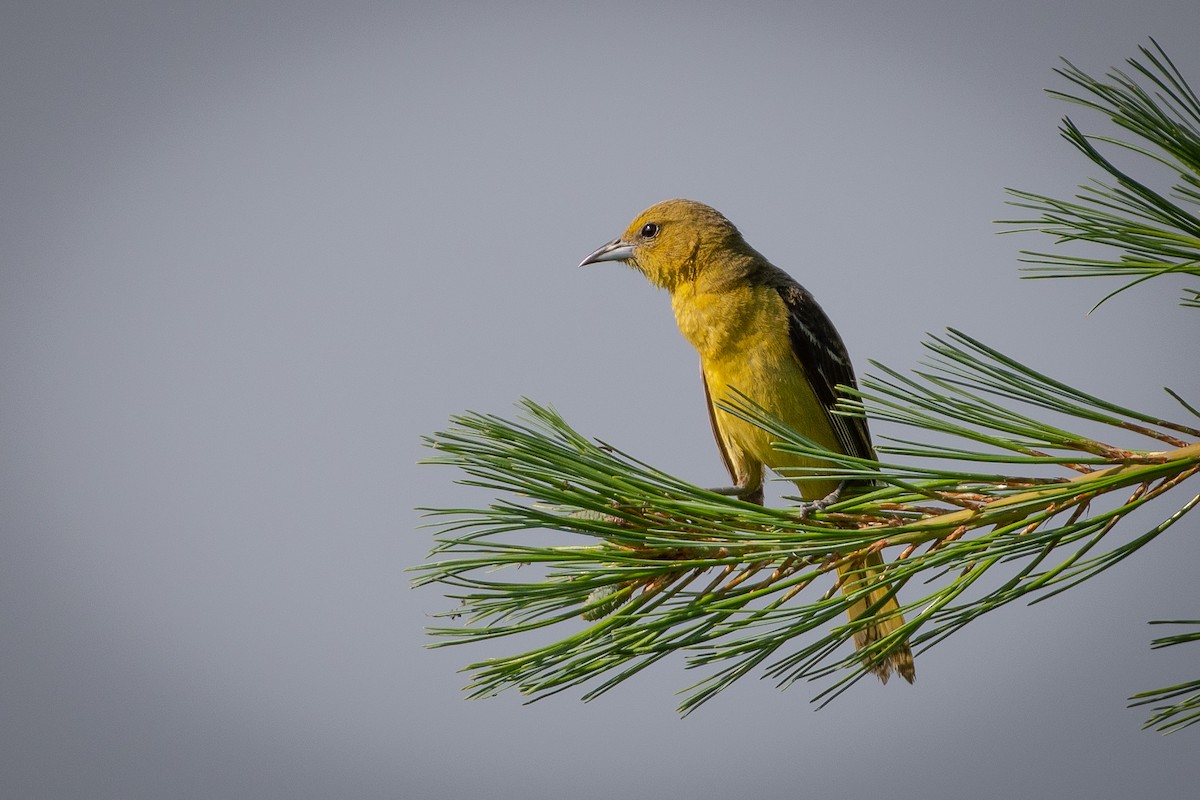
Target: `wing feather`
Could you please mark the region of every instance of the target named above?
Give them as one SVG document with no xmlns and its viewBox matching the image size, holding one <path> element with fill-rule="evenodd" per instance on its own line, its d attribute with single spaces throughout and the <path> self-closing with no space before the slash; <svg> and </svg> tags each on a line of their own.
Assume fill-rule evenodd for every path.
<svg viewBox="0 0 1200 800">
<path fill-rule="evenodd" d="M 718 424 L 717 413 L 704 371 L 701 368 L 701 375 L 704 388 L 706 404 L 713 436 L 716 441 L 722 460 L 732 480 L 735 484 L 739 481 L 739 476 L 726 446 L 724 437 Z"/>
<path fill-rule="evenodd" d="M 865 417 L 833 413 L 839 397 L 836 387 L 842 385 L 858 388 L 851 361 L 841 338 L 832 323 L 810 293 L 790 277 L 780 271 L 782 278 L 775 287 L 788 310 L 789 336 L 793 351 L 824 410 L 843 452 L 856 457 L 874 459 L 875 455 Z"/>
<path fill-rule="evenodd" d="M 739 495 L 739 499 L 761 505 L 764 501 L 764 492 L 760 473 L 758 479 L 740 472 L 732 454 L 729 450 L 729 446 L 719 424 L 716 407 L 713 401 L 707 378 L 702 367 L 701 374 L 707 408 L 712 432 L 722 459 L 734 485 L 746 489 L 745 493 Z M 754 484 L 754 488 L 749 488 L 750 484 Z"/>
</svg>

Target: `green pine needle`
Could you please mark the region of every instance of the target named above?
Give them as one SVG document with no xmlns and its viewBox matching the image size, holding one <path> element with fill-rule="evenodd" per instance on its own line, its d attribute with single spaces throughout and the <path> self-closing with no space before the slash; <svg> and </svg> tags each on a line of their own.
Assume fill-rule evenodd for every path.
<svg viewBox="0 0 1200 800">
<path fill-rule="evenodd" d="M 497 498 L 484 507 L 425 509 L 436 534 L 430 561 L 415 568 L 415 585 L 438 584 L 455 604 L 430 631 L 436 646 L 518 637 L 531 648 L 471 663 L 471 697 L 515 689 L 535 700 L 580 686 L 585 699 L 596 698 L 664 658 L 677 654 L 704 675 L 684 691 L 683 714 L 692 711 L 746 675 L 757 673 L 785 687 L 802 680 L 821 682 L 815 699 L 823 705 L 854 684 L 903 636 L 920 656 L 980 616 L 1015 601 L 1040 602 L 1112 568 L 1163 534 L 1199 504 L 1200 428 L 1136 411 L 1062 383 L 956 330 L 928 340 L 929 359 L 909 374 L 876 363 L 858 391 L 847 389 L 838 413 L 869 416 L 883 432 L 878 463 L 826 451 L 742 397 L 723 407 L 772 434 L 778 448 L 827 462 L 820 470 L 789 470 L 787 480 L 835 477 L 868 488 L 804 519 L 787 508 L 765 508 L 706 490 L 573 429 L 553 408 L 524 400 L 518 420 L 467 411 L 424 441 L 436 454 L 427 463 L 453 466 L 462 482 Z M 1200 101 L 1154 40 L 1130 74 L 1116 70 L 1097 80 L 1068 63 L 1059 73 L 1082 91 L 1053 95 L 1106 115 L 1132 139 L 1085 134 L 1068 118 L 1062 136 L 1107 174 L 1068 201 L 1012 190 L 1015 206 L 1036 212 L 1036 219 L 1007 222 L 1053 236 L 1058 243 L 1088 242 L 1120 251 L 1116 258 L 1026 252 L 1033 277 L 1116 276 L 1127 282 L 1101 300 L 1163 274 L 1200 275 Z M 879 623 L 879 612 L 847 620 L 846 610 L 868 591 L 837 592 L 836 575 L 870 549 L 887 549 L 885 582 L 902 604 L 903 629 L 857 654 L 850 645 L 856 631 Z M 1147 725 L 1169 733 L 1200 721 L 1200 680 L 1132 696 L 1133 705 L 1157 704 Z M 1168 190 L 1157 189 L 1118 168 L 1101 146 L 1169 168 L 1176 178 Z M 1200 630 L 1155 640 L 1155 648 L 1200 640 Z M 1195 401 L 1167 389 L 1191 420 L 1200 418 Z M 1200 309 L 1200 289 L 1185 289 L 1183 305 Z M 1131 513 L 1141 509 L 1141 533 L 1126 531 Z"/>
<path fill-rule="evenodd" d="M 1152 709 L 1153 713 L 1142 728 L 1152 728 L 1165 734 L 1173 733 L 1200 722 L 1200 679 L 1137 694 L 1130 697 L 1130 708 L 1159 703 Z M 1150 624 L 1189 626 L 1191 631 L 1154 639 L 1151 646 L 1155 649 L 1187 643 L 1194 644 L 1200 642 L 1200 620 L 1155 620 Z"/>
<path fill-rule="evenodd" d="M 1013 206 L 1037 212 L 1035 219 L 1001 220 L 1002 224 L 1019 226 L 1014 231 L 1037 231 L 1054 236 L 1056 243 L 1090 242 L 1121 251 L 1117 258 L 1099 258 L 1086 253 L 1053 253 L 1022 251 L 1030 278 L 1117 277 L 1130 279 L 1101 299 L 1092 310 L 1111 298 L 1150 279 L 1173 274 L 1200 277 L 1200 220 L 1195 213 L 1200 202 L 1200 100 L 1164 52 L 1152 38 L 1153 49 L 1140 47 L 1145 63 L 1129 59 L 1135 78 L 1120 70 L 1112 70 L 1102 80 L 1091 76 L 1069 63 L 1057 72 L 1082 90 L 1080 95 L 1051 90 L 1051 95 L 1103 114 L 1136 140 L 1083 133 L 1070 118 L 1064 118 L 1061 135 L 1113 180 L 1085 184 L 1071 201 L 1010 188 Z M 1173 172 L 1176 180 L 1164 191 L 1132 177 L 1099 151 L 1098 143 L 1139 156 Z M 1181 305 L 1199 308 L 1197 289 L 1185 289 Z"/>
<path fill-rule="evenodd" d="M 456 416 L 451 427 L 426 439 L 437 454 L 429 462 L 457 466 L 465 475 L 462 482 L 504 495 L 485 509 L 428 509 L 438 530 L 432 561 L 417 568 L 417 585 L 440 583 L 459 605 L 444 615 L 457 623 L 431 629 L 437 645 L 483 641 L 552 627 L 566 635 L 531 651 L 470 664 L 473 697 L 515 688 L 535 699 L 589 684 L 585 698 L 595 697 L 669 654 L 682 653 L 689 667 L 715 670 L 689 690 L 680 709 L 688 713 L 747 673 L 760 671 L 784 687 L 801 680 L 835 679 L 817 698 L 825 703 L 866 674 L 865 661 L 846 646 L 856 630 L 876 622 L 871 616 L 845 620 L 852 598 L 833 591 L 833 567 L 872 546 L 902 549 L 886 568 L 907 620 L 903 633 L 915 648 L 927 650 L 979 616 L 1015 600 L 1042 600 L 1110 568 L 1158 537 L 1197 503 L 1193 497 L 1132 541 L 1112 534 L 1118 521 L 1200 472 L 1200 430 L 1133 411 L 1056 381 L 961 333 L 953 331 L 928 343 L 936 357 L 915 376 L 871 376 L 842 413 L 862 413 L 970 445 L 939 450 L 955 469 L 866 461 L 824 450 L 743 399 L 727 409 L 772 433 L 781 449 L 827 459 L 841 479 L 874 482 L 875 488 L 802 520 L 785 508 L 765 508 L 701 489 L 575 431 L 555 410 L 523 400 L 523 420 L 473 413 Z M 1126 450 L 1038 419 L 1048 410 L 1086 424 L 1139 433 L 1153 449 Z M 919 442 L 905 449 L 927 455 L 939 447 Z M 883 641 L 865 655 L 883 655 L 892 642 Z M 1000 399 L 1029 409 L 1019 414 L 1000 405 Z M 988 471 L 964 469 L 973 460 L 988 463 Z M 1028 475 L 1026 469 L 1051 470 L 1055 475 Z"/>
</svg>

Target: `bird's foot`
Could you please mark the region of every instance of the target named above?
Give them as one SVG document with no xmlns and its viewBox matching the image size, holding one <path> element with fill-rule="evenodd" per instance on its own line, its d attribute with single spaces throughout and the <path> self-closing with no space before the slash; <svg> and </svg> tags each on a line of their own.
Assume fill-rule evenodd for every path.
<svg viewBox="0 0 1200 800">
<path fill-rule="evenodd" d="M 839 501 L 845 483 L 837 485 L 839 486 L 824 497 L 814 501 L 803 502 L 795 509 L 795 513 L 802 519 L 808 518 L 811 514 L 819 512 Z"/>
<path fill-rule="evenodd" d="M 758 505 L 762 505 L 764 501 L 764 496 L 762 487 L 752 490 L 748 490 L 744 487 L 740 486 L 730 486 L 726 487 L 714 487 L 707 490 L 717 494 L 729 496 L 733 496 L 743 501 L 753 503 Z"/>
</svg>

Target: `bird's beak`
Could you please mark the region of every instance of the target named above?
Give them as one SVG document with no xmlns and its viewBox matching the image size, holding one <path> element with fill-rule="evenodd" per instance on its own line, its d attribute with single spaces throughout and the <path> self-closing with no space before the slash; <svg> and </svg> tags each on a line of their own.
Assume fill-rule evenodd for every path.
<svg viewBox="0 0 1200 800">
<path fill-rule="evenodd" d="M 584 259 L 579 265 L 580 267 L 590 264 L 606 261 L 629 261 L 633 256 L 634 246 L 619 239 L 617 239 L 600 247 Z"/>
</svg>

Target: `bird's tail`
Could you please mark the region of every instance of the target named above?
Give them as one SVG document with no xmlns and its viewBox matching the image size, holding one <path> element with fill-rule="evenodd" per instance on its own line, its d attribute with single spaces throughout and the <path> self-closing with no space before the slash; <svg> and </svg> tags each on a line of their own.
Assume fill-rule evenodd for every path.
<svg viewBox="0 0 1200 800">
<path fill-rule="evenodd" d="M 850 562 L 838 568 L 842 591 L 848 595 L 859 591 L 867 585 L 872 585 L 871 591 L 854 601 L 848 610 L 849 618 L 853 621 L 868 615 L 877 618 L 873 624 L 854 632 L 855 649 L 860 650 L 884 638 L 903 625 L 904 621 L 899 609 L 899 604 L 895 597 L 886 597 L 891 587 L 880 582 L 878 577 L 885 564 L 879 552 L 871 552 L 864 557 Z M 874 655 L 866 665 L 885 684 L 894 670 L 910 684 L 915 678 L 915 668 L 911 649 L 905 640 L 896 645 L 881 659 Z"/>
</svg>

